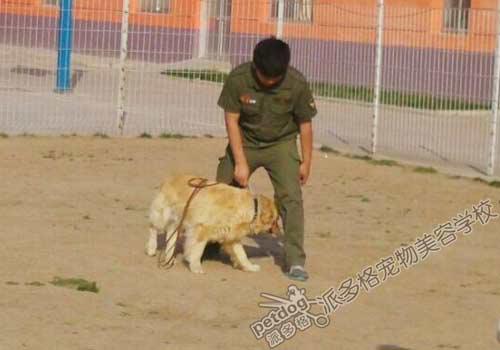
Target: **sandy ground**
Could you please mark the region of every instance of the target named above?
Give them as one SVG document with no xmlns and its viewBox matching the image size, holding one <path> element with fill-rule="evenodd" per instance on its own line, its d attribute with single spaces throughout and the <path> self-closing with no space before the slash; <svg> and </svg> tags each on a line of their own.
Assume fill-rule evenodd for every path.
<svg viewBox="0 0 500 350">
<path fill-rule="evenodd" d="M 190 173 L 213 178 L 217 162 L 225 147 L 225 139 L 129 139 L 16 137 L 0 139 L 0 238 L 0 349 L 266 349 L 267 342 L 253 338 L 249 325 L 266 314 L 267 310 L 258 307 L 262 291 L 284 297 L 289 283 L 277 264 L 281 250 L 278 241 L 265 237 L 258 241 L 248 239 L 246 247 L 251 259 L 263 267 L 260 273 L 247 273 L 232 269 L 222 258 L 204 261 L 205 275 L 192 275 L 182 263 L 167 271 L 156 268 L 156 260 L 143 254 L 147 234 L 147 209 L 158 185 L 165 174 Z M 331 325 L 322 329 L 312 326 L 281 345 L 279 349 L 413 350 L 456 349 L 486 350 L 499 348 L 495 335 L 496 322 L 500 317 L 500 241 L 500 219 L 485 225 L 475 224 L 473 234 L 459 235 L 457 241 L 367 293 L 362 291 L 357 299 L 331 316 Z M 315 151 L 313 175 L 305 188 L 307 268 L 312 276 L 307 283 L 296 283 L 312 298 L 392 253 L 404 243 L 413 240 L 486 198 L 490 198 L 496 211 L 500 213 L 500 189 L 466 179 L 458 179 L 439 174 L 418 174 L 411 167 L 377 166 L 364 161 L 324 154 Z M 56 276 L 85 278 L 98 283 L 99 293 L 81 292 L 48 284 Z M 264 173 L 259 170 L 251 180 L 255 191 L 272 194 L 270 184 Z M 44 284 L 40 286 L 26 284 L 37 281 Z"/>
</svg>

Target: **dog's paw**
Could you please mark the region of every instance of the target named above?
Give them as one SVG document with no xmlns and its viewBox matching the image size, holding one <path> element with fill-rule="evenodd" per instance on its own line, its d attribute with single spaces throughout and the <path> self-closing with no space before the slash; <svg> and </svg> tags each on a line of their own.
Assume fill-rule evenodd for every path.
<svg viewBox="0 0 500 350">
<path fill-rule="evenodd" d="M 247 265 L 242 268 L 244 270 L 242 271 L 251 272 L 256 272 L 260 271 L 260 266 L 256 264 L 249 264 L 251 265 Z"/>
<path fill-rule="evenodd" d="M 145 254 L 152 257 L 156 255 L 156 248 L 154 248 L 154 249 L 149 246 L 146 246 L 145 250 Z"/>
<path fill-rule="evenodd" d="M 189 267 L 191 272 L 199 274 L 203 274 L 205 273 L 202 268 L 201 266 L 194 266 L 190 265 Z"/>
</svg>

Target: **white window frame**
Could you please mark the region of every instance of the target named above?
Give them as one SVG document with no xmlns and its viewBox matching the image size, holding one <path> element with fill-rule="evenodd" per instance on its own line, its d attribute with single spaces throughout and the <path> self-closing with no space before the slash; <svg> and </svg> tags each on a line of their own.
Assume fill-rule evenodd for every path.
<svg viewBox="0 0 500 350">
<path fill-rule="evenodd" d="M 159 14 L 167 14 L 171 12 L 171 8 L 172 2 L 171 0 L 140 0 L 140 11 L 144 13 Z"/>
<path fill-rule="evenodd" d="M 447 33 L 465 33 L 469 32 L 470 18 L 471 0 L 444 0 L 443 17 L 443 31 Z"/>
<path fill-rule="evenodd" d="M 45 6 L 50 6 L 59 7 L 59 1 L 61 0 L 42 0 L 42 5 Z"/>
<path fill-rule="evenodd" d="M 283 21 L 288 22 L 300 22 L 311 23 L 313 19 L 313 0 L 284 0 L 284 16 Z M 271 19 L 276 20 L 278 19 L 278 12 L 279 0 L 271 0 L 271 4 L 270 15 Z"/>
</svg>

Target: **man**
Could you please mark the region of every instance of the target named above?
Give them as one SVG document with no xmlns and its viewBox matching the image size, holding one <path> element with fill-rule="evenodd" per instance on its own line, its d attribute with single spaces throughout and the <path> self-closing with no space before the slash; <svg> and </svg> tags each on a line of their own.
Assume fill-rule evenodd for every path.
<svg viewBox="0 0 500 350">
<path fill-rule="evenodd" d="M 271 179 L 285 234 L 285 266 L 289 278 L 304 281 L 308 279 L 308 275 L 304 268 L 306 254 L 303 247 L 304 235 L 304 216 L 301 186 L 306 184 L 310 173 L 312 150 L 312 125 L 311 120 L 317 112 L 312 94 L 306 80 L 302 74 L 289 65 L 290 59 L 290 50 L 288 45 L 281 40 L 272 37 L 258 42 L 253 53 L 253 61 L 238 66 L 228 76 L 217 104 L 225 110 L 225 120 L 229 141 L 225 156 L 221 158 L 217 171 L 217 181 L 244 187 L 248 186 L 249 177 L 258 167 L 264 167 Z M 296 140 L 300 133 L 302 160 L 299 155 Z"/>
</svg>

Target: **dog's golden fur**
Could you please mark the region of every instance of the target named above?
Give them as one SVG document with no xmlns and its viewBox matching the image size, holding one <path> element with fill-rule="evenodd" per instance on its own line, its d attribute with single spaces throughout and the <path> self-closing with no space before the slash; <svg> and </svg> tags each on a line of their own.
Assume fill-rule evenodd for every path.
<svg viewBox="0 0 500 350">
<path fill-rule="evenodd" d="M 184 258 L 189 265 L 191 271 L 197 273 L 203 273 L 200 260 L 207 243 L 211 241 L 219 242 L 230 257 L 234 267 L 240 268 L 245 271 L 259 271 L 259 266 L 251 263 L 248 259 L 241 243 L 241 239 L 250 234 L 257 234 L 267 232 L 278 233 L 278 213 L 274 200 L 258 194 L 258 214 L 255 218 L 254 197 L 249 190 L 238 188 L 224 184 L 217 184 L 202 189 L 192 200 L 183 223 L 183 230 L 185 235 L 184 252 Z M 195 176 L 177 176 L 166 179 L 152 203 L 149 216 L 150 224 L 150 236 L 146 246 L 147 255 L 155 256 L 157 248 L 157 235 L 165 233 L 168 238 L 177 227 L 181 219 L 185 205 L 194 189 L 187 183 Z M 168 242 L 165 251 L 165 257 L 168 261 L 174 253 L 175 244 L 178 233 Z"/>
</svg>

